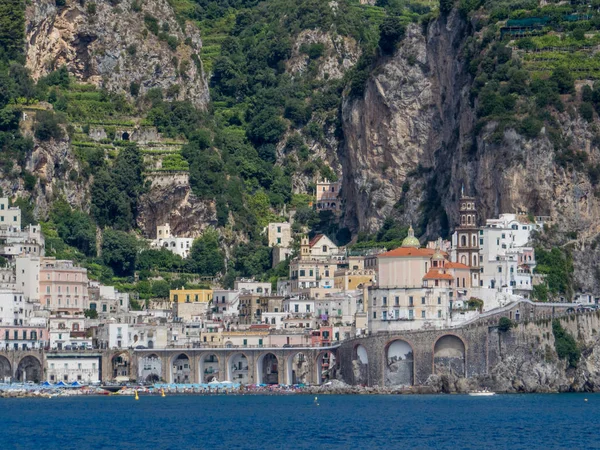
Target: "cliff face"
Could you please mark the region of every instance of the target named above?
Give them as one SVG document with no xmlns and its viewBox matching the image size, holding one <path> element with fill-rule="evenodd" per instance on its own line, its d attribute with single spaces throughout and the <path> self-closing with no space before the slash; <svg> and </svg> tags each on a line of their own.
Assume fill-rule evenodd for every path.
<svg viewBox="0 0 600 450">
<path fill-rule="evenodd" d="M 364 97 L 357 99 L 345 98 L 342 108 L 342 121 L 345 139 L 339 153 L 344 171 L 343 193 L 346 204 L 346 224 L 355 231 L 375 232 L 390 214 L 404 221 L 422 225 L 420 232 L 429 237 L 452 230 L 458 220 L 456 202 L 463 186 L 466 192 L 477 197 L 481 221 L 506 212 L 522 211 L 551 217 L 556 230 L 553 245 L 569 244 L 566 233 L 575 231 L 578 237 L 570 243 L 574 255 L 576 288 L 592 291 L 599 288 L 596 270 L 589 270 L 597 258 L 595 242 L 599 232 L 600 204 L 586 169 L 563 168 L 554 160 L 559 150 L 544 127 L 537 138 L 529 139 L 511 127 L 499 133 L 497 123 L 489 123 L 482 128 L 476 128 L 475 106 L 469 98 L 473 80 L 467 69 L 463 52 L 472 30 L 456 11 L 429 24 L 426 35 L 417 25 L 409 27 L 405 38 L 393 56 L 380 59 L 367 83 Z M 582 120 L 571 105 L 563 112 L 552 112 L 568 151 L 585 151 L 590 162 L 596 164 L 600 157 L 593 130 L 598 126 Z M 570 95 L 562 98 L 569 106 Z"/>
<path fill-rule="evenodd" d="M 555 349 L 555 339 L 552 329 L 552 321 L 548 319 L 520 325 L 507 332 L 500 332 L 496 329 L 490 329 L 488 341 L 490 368 L 489 375 L 467 379 L 448 372 L 429 376 L 427 383 L 436 392 L 455 393 L 486 388 L 493 391 L 514 393 L 521 392 L 529 393 L 558 392 L 600 392 L 600 357 L 598 331 L 600 318 L 597 312 L 580 316 L 567 317 L 560 320 L 563 329 L 574 337 L 581 352 L 581 358 L 575 367 L 570 367 L 566 359 L 560 359 Z"/>
<path fill-rule="evenodd" d="M 182 27 L 176 20 L 173 10 L 166 0 L 147 2 L 124 0 L 120 2 L 99 1 L 86 3 L 67 0 L 65 7 L 56 7 L 54 0 L 42 0 L 31 3 L 27 8 L 26 48 L 27 64 L 35 80 L 64 65 L 81 81 L 89 82 L 112 91 L 129 94 L 131 83 L 139 83 L 141 95 L 151 88 L 162 88 L 169 99 L 188 99 L 198 106 L 205 107 L 209 97 L 207 84 L 198 57 L 202 44 L 197 30 L 188 23 Z M 156 22 L 155 35 L 145 23 L 151 23 L 153 18 Z M 166 40 L 169 35 L 170 43 Z"/>
</svg>

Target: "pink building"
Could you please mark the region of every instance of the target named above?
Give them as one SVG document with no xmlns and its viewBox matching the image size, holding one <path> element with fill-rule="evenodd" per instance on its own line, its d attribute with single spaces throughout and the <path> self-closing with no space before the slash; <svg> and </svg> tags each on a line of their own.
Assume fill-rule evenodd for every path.
<svg viewBox="0 0 600 450">
<path fill-rule="evenodd" d="M 87 269 L 75 266 L 72 261 L 64 260 L 57 260 L 53 258 L 44 258 L 41 265 L 39 281 L 40 287 L 40 301 L 43 308 L 58 312 L 77 313 L 89 308 L 88 285 Z"/>
<path fill-rule="evenodd" d="M 23 350 L 45 348 L 48 342 L 48 332 L 45 326 L 41 325 L 34 325 L 30 326 L 0 326 L 0 349 L 7 350 Z"/>
</svg>

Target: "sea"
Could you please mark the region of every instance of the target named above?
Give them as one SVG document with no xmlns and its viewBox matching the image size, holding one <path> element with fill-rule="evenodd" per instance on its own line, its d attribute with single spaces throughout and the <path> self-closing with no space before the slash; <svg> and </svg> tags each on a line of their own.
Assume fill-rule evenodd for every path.
<svg viewBox="0 0 600 450">
<path fill-rule="evenodd" d="M 0 449 L 320 449 L 583 449 L 600 448 L 600 395 L 590 394 L 498 395 L 490 397 L 475 397 L 464 395 L 400 395 L 396 396 L 336 395 L 311 396 L 307 395 L 270 396 L 266 395 L 173 396 L 142 396 L 136 401 L 133 397 L 113 396 L 88 396 L 53 398 L 0 399 Z"/>
</svg>

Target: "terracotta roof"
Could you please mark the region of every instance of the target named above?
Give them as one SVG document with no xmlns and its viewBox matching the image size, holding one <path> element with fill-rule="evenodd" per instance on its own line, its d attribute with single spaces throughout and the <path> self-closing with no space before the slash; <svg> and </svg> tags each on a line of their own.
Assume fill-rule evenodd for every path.
<svg viewBox="0 0 600 450">
<path fill-rule="evenodd" d="M 449 262 L 445 264 L 445 267 L 451 269 L 470 269 L 470 267 L 464 264 L 456 262 Z"/>
<path fill-rule="evenodd" d="M 309 247 L 312 247 L 325 235 L 321 234 L 317 234 L 311 239 L 309 243 Z"/>
<path fill-rule="evenodd" d="M 439 271 L 434 269 L 430 269 L 428 273 L 423 277 L 424 280 L 431 279 L 440 279 L 453 280 L 454 278 L 449 274 L 444 273 L 440 273 Z"/>
<path fill-rule="evenodd" d="M 377 257 L 430 257 L 434 254 L 435 250 L 434 249 L 424 248 L 404 247 L 400 247 L 379 255 Z"/>
</svg>

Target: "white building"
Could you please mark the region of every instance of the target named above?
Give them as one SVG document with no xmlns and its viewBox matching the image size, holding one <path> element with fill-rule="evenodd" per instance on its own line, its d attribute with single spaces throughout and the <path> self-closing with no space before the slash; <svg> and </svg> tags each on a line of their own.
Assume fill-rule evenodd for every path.
<svg viewBox="0 0 600 450">
<path fill-rule="evenodd" d="M 291 227 L 290 223 L 284 222 L 278 223 L 269 223 L 266 229 L 267 229 L 268 243 L 269 247 L 282 247 L 287 248 L 291 247 L 292 240 Z"/>
<path fill-rule="evenodd" d="M 538 226 L 529 222 L 526 216 L 514 214 L 503 214 L 497 219 L 489 219 L 479 232 L 480 262 L 481 269 L 480 286 L 484 288 L 493 289 L 503 292 L 519 294 L 528 298 L 533 288 L 532 281 L 532 272 L 536 265 L 534 249 L 528 245 L 531 233 Z"/>
<path fill-rule="evenodd" d="M 241 291 L 246 291 L 247 293 L 270 294 L 272 286 L 270 282 L 259 282 L 252 279 L 245 279 L 241 278 L 234 282 L 234 290 Z"/>
<path fill-rule="evenodd" d="M 191 250 L 194 239 L 192 238 L 186 238 L 173 236 L 171 232 L 170 226 L 167 222 L 165 225 L 157 226 L 157 235 L 156 239 L 150 241 L 150 247 L 156 249 L 164 248 L 184 258 L 188 257 Z"/>
<path fill-rule="evenodd" d="M 21 292 L 11 290 L 1 289 L 0 292 L 0 325 L 28 325 L 33 312 L 33 305 L 26 301 L 25 295 Z"/>
<path fill-rule="evenodd" d="M 9 207 L 9 198 L 0 198 L 0 225 L 5 225 L 13 227 L 21 231 L 21 213 L 20 208 L 16 207 Z"/>
<path fill-rule="evenodd" d="M 27 299 L 31 302 L 35 303 L 39 303 L 40 299 L 39 288 L 39 279 L 41 263 L 42 258 L 30 256 L 20 256 L 16 258 L 16 288 L 22 291 Z"/>
<path fill-rule="evenodd" d="M 213 311 L 212 316 L 213 318 L 230 319 L 238 316 L 239 308 L 239 302 L 240 290 L 213 289 L 213 300 L 212 307 Z"/>
<path fill-rule="evenodd" d="M 46 380 L 51 383 L 57 383 L 61 381 L 64 383 L 71 383 L 76 381 L 82 383 L 95 383 L 100 382 L 100 369 L 101 365 L 100 356 L 88 355 L 84 354 L 66 357 L 61 355 L 47 354 L 46 358 L 47 370 Z"/>
<path fill-rule="evenodd" d="M 12 260 L 17 256 L 21 255 L 44 256 L 45 252 L 45 242 L 40 225 L 29 225 L 23 231 L 15 226 L 4 225 L 0 225 L 0 255 Z"/>
<path fill-rule="evenodd" d="M 78 315 L 61 315 L 50 317 L 48 321 L 50 348 L 54 350 L 62 350 L 67 347 L 80 349 L 82 346 L 91 347 L 92 343 L 90 338 L 86 338 L 85 325 L 85 317 Z"/>
<path fill-rule="evenodd" d="M 129 324 L 123 323 L 117 323 L 113 320 L 103 324 L 98 327 L 97 336 L 99 347 L 103 349 L 114 349 L 129 348 L 131 344 L 129 339 L 130 335 L 129 330 Z"/>
</svg>

